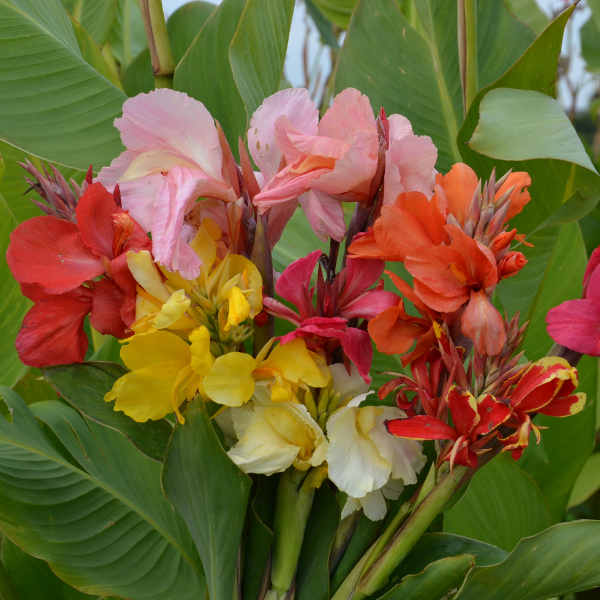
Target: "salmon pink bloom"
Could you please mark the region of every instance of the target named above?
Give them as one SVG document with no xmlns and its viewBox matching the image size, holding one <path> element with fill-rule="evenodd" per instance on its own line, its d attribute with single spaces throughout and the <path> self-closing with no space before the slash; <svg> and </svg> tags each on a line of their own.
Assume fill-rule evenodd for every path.
<svg viewBox="0 0 600 600">
<path fill-rule="evenodd" d="M 296 312 L 275 299 L 263 297 L 263 305 L 268 313 L 287 320 L 298 328 L 281 339 L 282 345 L 298 337 L 304 338 L 309 348 L 330 355 L 335 348 L 341 346 L 347 358 L 356 365 L 359 372 L 366 381 L 370 381 L 369 372 L 372 359 L 372 349 L 369 335 L 365 330 L 347 325 L 350 319 L 364 319 L 368 321 L 391 306 L 397 306 L 399 298 L 395 294 L 383 290 L 382 285 L 369 289 L 383 273 L 384 263 L 380 261 L 355 259 L 348 261 L 348 266 L 339 273 L 333 282 L 325 281 L 319 268 L 316 288 L 310 286 L 310 280 L 322 253 L 318 249 L 307 256 L 294 262 L 285 269 L 275 285 L 276 293 L 297 308 Z M 316 308 L 312 303 L 316 289 Z"/>
<path fill-rule="evenodd" d="M 211 115 L 202 103 L 182 93 L 167 89 L 159 89 L 128 99 L 123 106 L 123 116 L 115 121 L 115 126 L 120 130 L 123 143 L 127 149 L 107 167 L 102 169 L 97 180 L 111 190 L 119 183 L 124 207 L 146 232 L 152 232 L 155 259 L 169 270 L 178 270 L 185 279 L 193 279 L 199 276 L 200 260 L 188 245 L 196 232 L 186 223 L 186 217 L 199 197 L 212 198 L 228 203 L 235 202 L 239 196 L 225 169 L 224 155 L 217 128 Z"/>
<path fill-rule="evenodd" d="M 24 222 L 11 233 L 11 240 L 7 253 L 7 263 L 15 279 L 21 284 L 22 292 L 35 303 L 26 316 L 22 327 L 17 337 L 16 346 L 22 362 L 30 366 L 40 367 L 48 365 L 83 361 L 88 344 L 83 325 L 85 316 L 89 313 L 92 326 L 101 333 L 123 338 L 130 334 L 128 328 L 134 321 L 135 311 L 136 283 L 127 266 L 126 255 L 129 250 L 137 251 L 151 248 L 151 241 L 136 222 L 122 208 L 118 207 L 111 193 L 98 183 L 89 186 L 77 204 L 75 212 L 76 223 L 53 216 L 36 217 Z"/>
<path fill-rule="evenodd" d="M 516 385 L 508 397 L 507 403 L 510 408 L 510 419 L 506 424 L 517 431 L 504 438 L 498 437 L 504 446 L 504 451 L 512 450 L 512 457 L 517 460 L 528 445 L 530 432 L 534 431 L 539 442 L 540 436 L 539 431 L 540 427 L 535 425 L 532 421 L 532 417 L 537 413 L 555 417 L 564 417 L 576 414 L 584 408 L 586 397 L 584 393 L 573 394 L 578 385 L 578 377 L 577 370 L 569 365 L 565 359 L 557 357 L 546 357 L 529 365 L 521 374 Z"/>
<path fill-rule="evenodd" d="M 600 248 L 596 248 L 592 254 L 584 275 L 582 299 L 567 301 L 549 311 L 546 316 L 546 320 L 548 333 L 554 341 L 572 350 L 593 356 L 600 356 L 600 269 L 597 268 L 600 263 Z"/>
<path fill-rule="evenodd" d="M 375 118 L 368 98 L 355 89 L 348 88 L 336 96 L 332 105 L 318 124 L 310 119 L 301 123 L 306 126 L 302 132 L 284 113 L 274 123 L 276 144 L 287 165 L 271 178 L 253 200 L 263 214 L 268 208 L 299 198 L 316 233 L 322 237 L 329 236 L 340 241 L 345 234 L 341 201 L 366 201 L 370 199 L 371 183 L 377 171 L 379 148 L 379 138 Z M 249 146 L 252 153 L 258 139 L 249 137 Z"/>
<path fill-rule="evenodd" d="M 484 245 L 469 237 L 460 229 L 453 225 L 446 225 L 444 229 L 452 240 L 450 246 L 422 246 L 410 252 L 406 257 L 405 266 L 414 277 L 414 287 L 416 295 L 432 310 L 450 314 L 464 306 L 464 311 L 461 316 L 461 328 L 464 334 L 472 339 L 478 352 L 490 356 L 498 355 L 507 340 L 502 318 L 489 299 L 498 281 L 498 275 L 495 257 Z"/>
<path fill-rule="evenodd" d="M 477 467 L 477 456 L 483 452 L 483 445 L 489 441 L 487 437 L 478 439 L 479 436 L 487 436 L 500 424 L 507 420 L 511 410 L 488 393 L 476 400 L 467 389 L 452 387 L 447 396 L 447 405 L 451 414 L 454 428 L 439 418 L 422 415 L 406 419 L 397 419 L 386 422 L 387 430 L 394 436 L 417 440 L 447 440 L 451 442 L 440 456 L 441 459 L 449 461 L 451 469 L 456 464 L 473 468 Z"/>
</svg>

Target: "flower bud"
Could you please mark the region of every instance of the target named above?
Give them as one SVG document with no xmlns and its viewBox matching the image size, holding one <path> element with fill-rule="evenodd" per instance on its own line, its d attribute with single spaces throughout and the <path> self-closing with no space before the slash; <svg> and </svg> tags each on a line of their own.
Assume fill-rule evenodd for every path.
<svg viewBox="0 0 600 600">
<path fill-rule="evenodd" d="M 517 251 L 512 251 L 507 253 L 505 257 L 499 262 L 498 269 L 499 279 L 504 279 L 512 276 L 518 273 L 525 265 L 528 261 L 522 253 Z"/>
</svg>

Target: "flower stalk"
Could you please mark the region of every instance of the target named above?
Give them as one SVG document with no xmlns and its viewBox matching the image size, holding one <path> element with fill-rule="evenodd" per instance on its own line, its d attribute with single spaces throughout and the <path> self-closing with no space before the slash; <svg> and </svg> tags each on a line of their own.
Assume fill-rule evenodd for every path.
<svg viewBox="0 0 600 600">
<path fill-rule="evenodd" d="M 161 0 L 140 0 L 140 6 L 150 51 L 155 83 L 155 88 L 172 88 L 175 65 L 170 45 L 163 8 Z"/>
</svg>

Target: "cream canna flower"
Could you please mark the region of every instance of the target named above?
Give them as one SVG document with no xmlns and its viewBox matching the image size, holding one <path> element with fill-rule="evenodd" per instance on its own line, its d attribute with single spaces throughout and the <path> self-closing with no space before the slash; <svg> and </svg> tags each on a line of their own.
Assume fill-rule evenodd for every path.
<svg viewBox="0 0 600 600">
<path fill-rule="evenodd" d="M 367 516 L 373 520 L 380 520 L 385 516 L 386 510 L 384 496 L 389 498 L 398 497 L 399 484 L 416 484 L 416 474 L 424 467 L 426 460 L 421 449 L 421 444 L 410 440 L 401 440 L 408 443 L 399 444 L 387 431 L 384 424 L 386 420 L 397 418 L 405 415 L 399 408 L 384 406 L 360 406 L 369 394 L 361 394 L 333 412 L 327 422 L 327 435 L 329 442 L 327 457 L 330 479 L 341 490 L 348 494 L 350 503 L 345 511 L 348 514 L 362 505 Z"/>
<path fill-rule="evenodd" d="M 364 513 L 370 520 L 375 521 L 383 519 L 387 512 L 387 507 L 384 499 L 397 500 L 403 491 L 404 487 L 403 481 L 390 478 L 387 484 L 379 490 L 367 493 L 364 497 L 358 498 L 348 497 L 341 514 L 341 520 L 356 511 L 362 509 Z"/>
<path fill-rule="evenodd" d="M 324 462 L 327 450 L 327 441 L 321 429 L 302 404 L 287 402 L 272 402 L 268 388 L 258 387 L 251 402 L 244 406 L 225 411 L 229 413 L 239 442 L 228 453 L 232 460 L 244 471 L 248 473 L 271 474 L 284 471 L 292 465 L 297 469 L 304 471 L 320 465 Z"/>
</svg>

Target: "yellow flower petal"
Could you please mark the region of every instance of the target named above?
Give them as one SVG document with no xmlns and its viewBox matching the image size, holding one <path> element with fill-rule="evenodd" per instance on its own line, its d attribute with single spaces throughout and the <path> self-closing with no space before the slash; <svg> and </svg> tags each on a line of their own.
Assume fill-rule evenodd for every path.
<svg viewBox="0 0 600 600">
<path fill-rule="evenodd" d="M 197 165 L 177 155 L 164 150 L 153 150 L 142 153 L 135 158 L 119 181 L 121 183 L 132 181 L 157 173 L 168 171 L 175 166 L 188 167 L 192 169 L 198 169 Z"/>
<path fill-rule="evenodd" d="M 185 290 L 181 289 L 172 294 L 168 300 L 163 306 L 154 321 L 154 324 L 157 329 L 162 329 L 170 327 L 182 317 L 188 309 L 191 303 L 190 299 L 186 295 Z"/>
<path fill-rule="evenodd" d="M 225 330 L 229 330 L 231 326 L 236 326 L 248 318 L 250 314 L 250 305 L 244 296 L 242 292 L 238 287 L 233 287 L 229 293 L 229 306 L 228 321 Z"/>
<path fill-rule="evenodd" d="M 199 228 L 193 240 L 190 245 L 202 262 L 202 270 L 207 278 L 208 273 L 214 264 L 216 257 L 216 243 L 204 225 L 204 221 L 209 221 L 205 219 Z"/>
<path fill-rule="evenodd" d="M 210 334 L 205 325 L 195 329 L 190 333 L 189 337 L 191 344 L 191 365 L 194 371 L 200 375 L 205 375 L 213 365 L 214 359 L 210 351 Z"/>
<path fill-rule="evenodd" d="M 263 307 L 262 300 L 262 278 L 256 266 L 251 261 L 240 255 L 230 255 L 229 260 L 230 277 L 236 274 L 242 274 L 242 278 L 244 285 L 239 285 L 244 290 L 253 290 L 247 297 L 251 310 L 250 315 L 252 318 L 261 311 Z"/>
<path fill-rule="evenodd" d="M 129 251 L 127 254 L 127 264 L 133 276 L 139 285 L 150 294 L 162 302 L 168 301 L 170 294 L 164 285 L 159 273 L 149 251 L 144 250 L 137 252 Z"/>
<path fill-rule="evenodd" d="M 255 366 L 255 359 L 247 354 L 233 352 L 217 358 L 205 377 L 203 381 L 204 392 L 215 402 L 233 407 L 241 406 L 250 399 L 254 391 L 255 385 L 254 379 L 252 374 Z"/>
<path fill-rule="evenodd" d="M 159 366 L 163 363 L 176 363 L 180 365 L 179 369 L 190 363 L 190 347 L 185 341 L 175 334 L 165 331 L 157 331 L 149 334 L 137 334 L 127 339 L 121 350 L 121 357 L 127 367 L 132 370 L 140 369 L 153 366 Z"/>
</svg>

